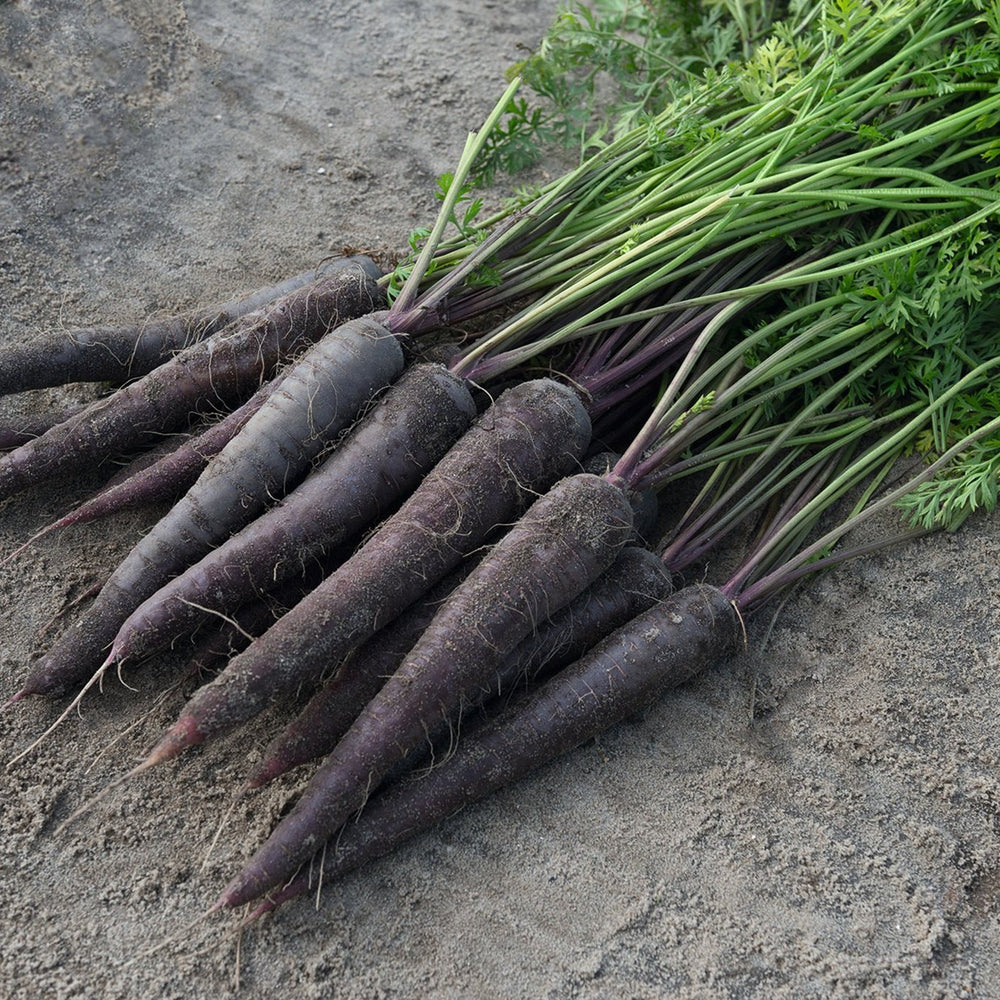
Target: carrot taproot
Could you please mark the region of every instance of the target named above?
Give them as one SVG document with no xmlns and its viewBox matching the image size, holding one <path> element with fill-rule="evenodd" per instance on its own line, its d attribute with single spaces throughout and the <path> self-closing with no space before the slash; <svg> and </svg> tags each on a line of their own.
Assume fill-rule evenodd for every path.
<svg viewBox="0 0 1000 1000">
<path fill-rule="evenodd" d="M 258 788 L 300 765 L 330 752 L 355 719 L 395 670 L 429 624 L 441 603 L 468 573 L 477 560 L 473 555 L 428 591 L 426 595 L 401 614 L 390 626 L 380 630 L 346 657 L 328 680 L 297 715 L 266 747 L 260 760 L 248 774 L 245 784 L 248 789 Z"/>
<path fill-rule="evenodd" d="M 376 280 L 380 275 L 379 267 L 370 259 L 361 254 L 329 260 L 319 267 L 215 307 L 143 322 L 134 326 L 90 328 L 58 333 L 0 347 L 0 395 L 76 382 L 108 382 L 120 384 L 148 373 L 188 346 L 212 336 L 239 319 L 316 282 L 321 276 L 334 273 L 344 267 L 359 268 Z"/>
<path fill-rule="evenodd" d="M 209 428 L 220 422 L 218 418 L 207 416 L 185 429 L 162 435 L 157 441 L 136 451 L 127 453 L 114 459 L 115 470 L 104 483 L 98 494 L 114 488 L 149 469 Z"/>
<path fill-rule="evenodd" d="M 345 319 L 369 313 L 382 299 L 382 291 L 364 271 L 357 267 L 342 269 L 269 305 L 263 312 L 247 314 L 237 325 L 188 348 L 134 382 L 85 408 L 82 412 L 0 458 L 0 500 L 61 473 L 80 470 L 114 452 L 120 452 L 183 425 L 199 412 L 227 409 L 249 397 L 261 384 L 272 378 L 278 366 Z"/>
<path fill-rule="evenodd" d="M 249 917 L 253 919 L 314 888 L 313 875 L 320 870 L 325 880 L 336 878 L 384 855 L 468 805 L 508 785 L 654 704 L 669 689 L 681 685 L 737 652 L 741 637 L 739 618 L 727 596 L 712 586 L 685 587 L 632 619 L 546 683 L 470 733 L 443 762 L 406 778 L 376 794 L 354 821 L 349 822 L 328 841 L 312 870 L 305 868 L 281 888 L 271 892 Z"/>
<path fill-rule="evenodd" d="M 108 481 L 103 489 L 35 533 L 0 562 L 1 568 L 40 539 L 65 528 L 95 521 L 118 513 L 167 499 L 177 498 L 193 485 L 211 458 L 221 450 L 263 404 L 281 379 L 280 375 L 264 385 L 245 403 L 201 431 L 167 441 L 162 449 L 149 449 Z"/>
<path fill-rule="evenodd" d="M 632 530 L 632 509 L 623 491 L 612 481 L 586 472 L 563 479 L 537 500 L 445 602 L 406 659 L 376 695 L 320 767 L 293 808 L 222 895 L 220 904 L 230 906 L 249 901 L 286 880 L 355 812 L 395 765 L 419 748 L 443 724 L 457 725 L 465 707 L 478 703 L 489 692 L 493 676 L 507 654 L 543 620 L 565 606 L 611 565 Z"/>
<path fill-rule="evenodd" d="M 573 662 L 606 636 L 655 603 L 669 595 L 672 589 L 672 576 L 662 560 L 646 548 L 630 544 L 621 550 L 613 565 L 563 609 L 523 639 L 506 658 L 494 677 L 491 696 L 509 696 L 519 687 L 529 685 Z"/>
<path fill-rule="evenodd" d="M 512 522 L 537 493 L 574 468 L 589 443 L 590 422 L 574 391 L 547 378 L 521 384 L 503 392 L 431 471 L 407 501 L 373 533 L 352 557 L 190 700 L 175 723 L 140 766 L 149 767 L 255 716 L 273 699 L 318 676 L 400 614 L 486 540 L 496 526 Z"/>
<path fill-rule="evenodd" d="M 352 421 L 371 396 L 398 375 L 404 363 L 400 342 L 372 317 L 363 317 L 341 324 L 285 373 L 279 386 L 236 436 L 215 456 L 189 491 L 136 545 L 112 575 L 90 608 L 33 667 L 19 695 L 65 693 L 92 676 L 125 619 L 150 595 L 283 493 L 328 442 Z"/>
<path fill-rule="evenodd" d="M 183 668 L 183 676 L 205 679 L 218 673 L 229 659 L 244 649 L 322 581 L 343 559 L 347 553 L 339 551 L 304 564 L 299 574 L 254 597 L 228 615 L 214 618 L 202 626 L 191 637 L 192 651 Z"/>
<path fill-rule="evenodd" d="M 432 619 L 440 602 L 458 583 L 449 577 L 440 595 L 434 591 L 354 652 L 297 716 L 270 744 L 247 778 L 248 788 L 259 787 L 293 768 L 332 751 L 351 724 L 403 660 Z M 512 692 L 516 686 L 572 662 L 604 636 L 669 592 L 671 577 L 663 562 L 650 551 L 636 546 L 626 546 L 610 568 L 559 613 L 542 623 L 509 654 L 491 682 L 490 697 Z"/>
<path fill-rule="evenodd" d="M 739 618 L 727 595 L 711 586 L 697 585 L 684 588 L 632 619 L 529 695 L 511 705 L 461 740 L 453 752 L 439 763 L 376 794 L 354 821 L 347 822 L 324 846 L 314 866 L 302 870 L 283 887 L 271 891 L 251 915 L 251 920 L 310 890 L 316 872 L 329 881 L 383 855 L 462 808 L 502 788 L 652 705 L 668 689 L 684 683 L 737 652 L 741 637 Z M 233 906 L 250 897 L 257 886 L 250 885 L 248 891 L 227 890 L 219 905 Z"/>
<path fill-rule="evenodd" d="M 417 364 L 408 369 L 317 469 L 275 506 L 149 597 L 121 626 L 110 652 L 115 661 L 135 660 L 191 631 L 208 614 L 230 612 L 252 594 L 263 590 L 299 571 L 304 560 L 351 540 L 396 508 L 470 425 L 477 409 L 467 384 L 438 364 Z"/>
<path fill-rule="evenodd" d="M 207 677 L 216 675 L 228 660 L 243 650 L 259 635 L 272 625 L 279 615 L 275 614 L 274 608 L 265 596 L 251 601 L 226 618 L 221 620 L 214 626 L 207 626 L 193 637 L 194 647 L 185 664 L 184 673 L 190 676 Z"/>
</svg>

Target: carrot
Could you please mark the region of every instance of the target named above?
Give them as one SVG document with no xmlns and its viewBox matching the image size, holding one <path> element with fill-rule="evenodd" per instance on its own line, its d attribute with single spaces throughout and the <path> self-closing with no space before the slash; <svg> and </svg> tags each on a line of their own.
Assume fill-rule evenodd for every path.
<svg viewBox="0 0 1000 1000">
<path fill-rule="evenodd" d="M 442 365 L 424 364 L 411 367 L 320 466 L 277 505 L 153 594 L 123 623 L 110 652 L 115 661 L 135 660 L 192 630 L 208 613 L 227 613 L 252 595 L 299 571 L 304 562 L 327 549 L 351 541 L 397 506 L 470 425 L 477 411 L 466 382 L 452 375 Z"/>
<path fill-rule="evenodd" d="M 263 312 L 246 315 L 236 326 L 190 347 L 135 382 L 94 403 L 74 417 L 0 458 L 0 499 L 61 473 L 80 470 L 113 452 L 119 452 L 148 440 L 151 436 L 186 424 L 196 412 L 229 407 L 244 399 L 273 376 L 278 365 L 348 316 L 356 316 L 371 310 L 382 294 L 373 280 L 357 267 L 341 270 L 272 304 Z"/>
<path fill-rule="evenodd" d="M 339 551 L 321 559 L 313 560 L 302 568 L 300 573 L 250 600 L 227 616 L 211 619 L 191 637 L 194 648 L 184 667 L 184 675 L 189 676 L 204 677 L 218 672 L 232 656 L 237 655 L 322 581 L 324 577 L 338 565 L 346 553 Z"/>
<path fill-rule="evenodd" d="M 300 765 L 330 752 L 355 719 L 395 670 L 429 624 L 441 603 L 468 573 L 477 560 L 472 556 L 428 591 L 425 596 L 402 613 L 389 627 L 383 628 L 350 654 L 332 676 L 299 713 L 267 746 L 260 761 L 251 771 L 246 780 L 247 789 L 258 788 Z"/>
<path fill-rule="evenodd" d="M 254 639 L 272 625 L 278 616 L 267 599 L 262 597 L 252 601 L 213 627 L 209 625 L 195 636 L 194 650 L 186 662 L 184 672 L 189 675 L 203 678 L 217 674 L 229 659 L 245 649 Z"/>
<path fill-rule="evenodd" d="M 271 498 L 279 497 L 323 447 L 347 425 L 375 392 L 397 376 L 404 361 L 398 340 L 369 316 L 339 326 L 285 374 L 279 387 L 230 443 L 214 457 L 192 488 L 133 549 L 110 578 L 85 616 L 69 629 L 33 669 L 18 696 L 64 693 L 91 677 L 125 619 L 153 592 L 262 510 Z"/>
<path fill-rule="evenodd" d="M 671 575 L 661 559 L 647 549 L 636 545 L 629 545 L 622 549 L 612 566 L 564 608 L 521 641 L 507 657 L 495 675 L 491 696 L 509 695 L 519 687 L 529 685 L 573 662 L 609 634 L 658 601 L 668 596 L 672 589 Z"/>
<path fill-rule="evenodd" d="M 0 426 L 0 452 L 10 451 L 34 439 L 58 424 L 65 422 L 83 410 L 87 404 L 77 403 L 60 409 L 25 415 L 5 421 Z"/>
<path fill-rule="evenodd" d="M 329 260 L 318 270 L 312 270 L 216 307 L 119 328 L 88 328 L 41 337 L 23 344 L 4 345 L 0 350 L 0 395 L 80 381 L 123 383 L 148 373 L 168 360 L 173 354 L 220 331 L 238 319 L 317 281 L 321 275 L 331 274 L 345 267 L 360 268 L 376 280 L 380 275 L 377 265 L 367 257 L 357 255 Z"/>
<path fill-rule="evenodd" d="M 221 450 L 263 404 L 280 380 L 279 376 L 264 385 L 244 404 L 198 433 L 189 435 L 178 441 L 168 439 L 160 455 L 155 448 L 145 452 L 110 480 L 101 491 L 55 521 L 42 528 L 0 562 L 3 567 L 36 541 L 63 528 L 87 523 L 148 504 L 179 497 L 191 487 L 211 458 Z"/>
<path fill-rule="evenodd" d="M 317 863 L 268 896 L 251 915 L 252 919 L 309 890 L 313 871 L 321 871 L 324 879 L 336 878 L 386 853 L 466 806 L 511 783 L 650 706 L 668 689 L 680 685 L 733 654 L 739 648 L 741 629 L 735 609 L 722 591 L 700 584 L 683 589 L 634 618 L 542 686 L 472 732 L 443 761 L 376 794 L 354 822 L 349 822 L 327 842 Z M 227 890 L 219 905 L 237 905 L 246 895 Z"/>
<path fill-rule="evenodd" d="M 623 491 L 609 480 L 584 472 L 560 481 L 534 504 L 442 606 L 414 648 L 330 754 L 296 804 L 221 897 L 220 905 L 239 905 L 285 881 L 317 848 L 357 810 L 394 765 L 417 749 L 443 723 L 457 724 L 464 708 L 481 700 L 490 689 L 493 675 L 507 653 L 541 621 L 566 605 L 611 565 L 632 530 L 632 511 Z"/>
<path fill-rule="evenodd" d="M 301 764 L 330 752 L 358 715 L 402 661 L 432 619 L 442 599 L 455 587 L 456 581 L 449 576 L 440 594 L 431 591 L 427 598 L 404 613 L 390 628 L 383 629 L 352 654 L 327 684 L 310 701 L 302 712 L 272 741 L 247 779 L 248 788 L 257 788 Z M 527 682 L 570 663 L 602 637 L 670 592 L 670 575 L 661 560 L 647 550 L 631 545 L 621 551 L 613 566 L 553 618 L 543 622 L 508 655 L 491 684 L 491 695 L 507 694 L 520 682 Z"/>
<path fill-rule="evenodd" d="M 155 465 L 209 428 L 216 426 L 219 421 L 207 416 L 187 429 L 162 435 L 156 442 L 138 450 L 118 457 L 114 460 L 116 469 L 103 484 L 100 493 L 114 488 L 138 475 Z"/>
<path fill-rule="evenodd" d="M 312 563 L 297 577 L 286 580 L 271 591 L 255 597 L 228 616 L 218 619 L 216 623 L 203 625 L 192 637 L 193 651 L 186 665 L 185 670 L 214 675 L 222 670 L 228 661 L 242 651 L 320 583 L 327 573 L 323 563 Z"/>
<path fill-rule="evenodd" d="M 253 717 L 283 692 L 294 692 L 337 662 L 401 613 L 487 539 L 497 525 L 511 522 L 534 496 L 577 464 L 589 441 L 589 420 L 574 391 L 545 378 L 516 386 L 504 392 L 432 470 L 401 508 L 383 524 L 347 562 L 191 699 L 176 722 L 140 767 L 151 766 Z"/>
</svg>

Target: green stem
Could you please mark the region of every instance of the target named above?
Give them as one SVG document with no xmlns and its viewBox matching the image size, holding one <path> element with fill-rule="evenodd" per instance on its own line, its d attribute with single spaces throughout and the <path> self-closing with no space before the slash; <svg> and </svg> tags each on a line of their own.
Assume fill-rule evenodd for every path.
<svg viewBox="0 0 1000 1000">
<path fill-rule="evenodd" d="M 479 132 L 470 132 L 431 232 L 426 240 L 409 276 L 395 300 L 391 313 L 395 315 L 403 315 L 413 308 L 429 265 L 438 247 L 467 181 L 473 164 L 520 85 L 520 78 L 514 78 L 487 118 Z"/>
</svg>

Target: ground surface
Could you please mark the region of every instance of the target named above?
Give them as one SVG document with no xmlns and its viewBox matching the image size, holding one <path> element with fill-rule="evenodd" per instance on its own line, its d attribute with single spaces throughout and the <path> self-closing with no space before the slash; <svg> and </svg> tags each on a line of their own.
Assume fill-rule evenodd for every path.
<svg viewBox="0 0 1000 1000">
<path fill-rule="evenodd" d="M 321 996 L 799 998 L 1000 996 L 999 880 L 1000 520 L 978 518 L 961 531 L 848 567 L 800 591 L 782 610 L 766 643 L 759 623 L 757 654 L 726 666 L 629 724 L 327 891 L 319 911 L 300 903 L 243 937 L 239 963 L 245 998 Z M 447 169 L 502 87 L 502 69 L 538 37 L 557 6 L 548 2 L 256 2 L 20 1 L 0 4 L 0 340 L 215 301 L 306 268 L 332 248 L 401 248 L 409 230 L 431 218 L 433 176 Z M 152 669 L 134 677 L 137 693 L 113 684 L 16 769 L 0 773 L 0 995 L 6 998 L 224 997 L 233 993 L 238 954 L 230 923 L 218 920 L 153 955 L 143 953 L 200 913 L 273 822 L 294 785 L 293 781 L 236 808 L 205 865 L 209 844 L 257 741 L 238 736 L 115 792 L 85 821 L 56 837 L 57 822 L 142 754 L 179 706 L 176 692 L 151 709 L 164 675 Z M 45 623 L 112 566 L 150 521 L 148 513 L 46 540 L 0 576 L 0 700 L 16 691 Z M 94 477 L 54 484 L 0 507 L 0 556 L 97 484 Z M 57 716 L 61 705 L 32 702 L 0 715 L 0 756 L 9 758 Z M 75 389 L 0 401 L 0 415 L 26 412 L 87 391 Z"/>
</svg>

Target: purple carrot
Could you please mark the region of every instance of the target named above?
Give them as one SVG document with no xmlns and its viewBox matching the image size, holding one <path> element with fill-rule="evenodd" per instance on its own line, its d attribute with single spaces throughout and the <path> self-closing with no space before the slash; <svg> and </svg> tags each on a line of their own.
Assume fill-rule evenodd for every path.
<svg viewBox="0 0 1000 1000">
<path fill-rule="evenodd" d="M 395 509 L 470 425 L 477 411 L 466 383 L 438 364 L 421 364 L 410 368 L 319 467 L 281 502 L 164 586 L 143 603 L 120 628 L 110 653 L 117 662 L 138 659 L 193 630 L 208 613 L 228 613 L 248 597 L 299 571 L 304 560 L 353 539 Z"/>
<path fill-rule="evenodd" d="M 358 810 L 394 765 L 423 746 L 428 736 L 444 724 L 457 725 L 464 708 L 482 700 L 506 654 L 541 622 L 568 604 L 613 563 L 632 530 L 632 510 L 623 491 L 607 479 L 584 472 L 561 481 L 538 499 L 442 606 L 414 648 L 329 755 L 295 805 L 221 897 L 220 905 L 233 906 L 243 904 L 282 883 Z"/>
<path fill-rule="evenodd" d="M 649 550 L 635 545 L 623 548 L 612 566 L 563 609 L 521 641 L 497 670 L 491 696 L 507 695 L 521 685 L 530 684 L 580 658 L 587 650 L 653 604 L 669 595 L 672 589 L 671 575 L 662 560 Z"/>
<path fill-rule="evenodd" d="M 381 289 L 359 268 L 345 268 L 270 305 L 265 311 L 245 315 L 236 325 L 181 352 L 137 381 L 90 405 L 83 412 L 0 458 L 0 499 L 59 474 L 78 471 L 113 453 L 124 451 L 189 422 L 199 412 L 231 408 L 272 378 L 278 366 L 345 319 L 369 312 L 381 299 Z"/>
<path fill-rule="evenodd" d="M 279 387 L 228 444 L 212 460 L 194 485 L 128 554 L 86 613 L 33 668 L 19 695 L 64 693 L 93 676 L 124 620 L 150 595 L 281 495 L 319 452 L 353 420 L 372 395 L 398 375 L 404 362 L 399 341 L 371 317 L 363 317 L 338 326 L 285 373 Z"/>
<path fill-rule="evenodd" d="M 226 617 L 214 619 L 204 625 L 193 638 L 193 652 L 186 662 L 184 671 L 187 676 L 205 676 L 217 673 L 231 657 L 236 655 L 262 634 L 321 582 L 349 553 L 339 550 L 323 558 L 308 562 L 296 576 L 287 579 L 265 593 L 257 595 Z"/>
<path fill-rule="evenodd" d="M 589 418 L 574 392 L 545 378 L 517 386 L 503 393 L 444 457 L 396 513 L 386 521 L 344 565 L 228 666 L 218 678 L 195 695 L 174 725 L 140 767 L 151 766 L 255 716 L 274 698 L 316 678 L 405 610 L 488 538 L 497 525 L 509 524 L 529 505 L 530 499 L 577 464 L 589 441 Z"/>
<path fill-rule="evenodd" d="M 141 473 L 169 455 L 209 427 L 219 422 L 207 416 L 203 420 L 185 430 L 162 435 L 159 440 L 140 450 L 116 461 L 117 468 L 104 483 L 101 493 L 111 489 Z"/>
<path fill-rule="evenodd" d="M 88 523 L 127 510 L 162 501 L 176 499 L 192 486 L 212 457 L 222 449 L 264 403 L 281 379 L 280 375 L 263 386 L 245 403 L 220 420 L 211 424 L 200 433 L 187 435 L 178 441 L 168 440 L 162 454 L 147 453 L 123 469 L 121 474 L 112 478 L 102 491 L 79 505 L 64 516 L 41 529 L 0 562 L 0 566 L 6 565 L 28 547 L 43 537 L 67 527 Z"/>
<path fill-rule="evenodd" d="M 352 654 L 327 684 L 310 701 L 302 712 L 272 741 L 247 779 L 247 786 L 255 789 L 307 761 L 329 753 L 368 703 L 397 668 L 432 619 L 441 601 L 458 582 L 448 577 L 440 594 L 431 591 L 427 599 L 413 606 L 390 627 L 381 631 Z M 553 618 L 544 622 L 515 648 L 498 670 L 491 687 L 491 695 L 507 694 L 516 686 L 572 662 L 605 635 L 670 592 L 670 575 L 662 561 L 648 550 L 633 546 L 623 549 L 611 568 Z"/>
<path fill-rule="evenodd" d="M 0 452 L 11 451 L 25 444 L 49 430 L 53 427 L 70 419 L 83 410 L 89 404 L 77 403 L 60 409 L 23 415 L 3 422 L 0 426 Z"/>
<path fill-rule="evenodd" d="M 667 598 L 632 620 L 542 686 L 460 741 L 453 753 L 435 766 L 385 789 L 369 802 L 356 820 L 348 823 L 327 842 L 314 864 L 267 897 L 251 915 L 252 919 L 311 889 L 319 872 L 323 880 L 331 880 L 387 853 L 414 836 L 430 828 L 458 810 L 515 781 L 653 704 L 666 690 L 683 683 L 737 652 L 741 636 L 739 619 L 727 596 L 710 586 L 691 586 Z M 242 895 L 226 893 L 220 905 L 236 905 Z"/>
<path fill-rule="evenodd" d="M 200 682 L 214 677 L 225 665 L 231 657 L 242 651 L 255 637 L 267 629 L 276 619 L 271 608 L 265 600 L 257 599 L 230 619 L 222 621 L 216 626 L 206 628 L 196 636 L 192 653 L 186 659 L 183 671 L 184 676 L 198 678 Z"/>
<path fill-rule="evenodd" d="M 272 625 L 278 616 L 268 601 L 261 597 L 250 602 L 227 619 L 221 620 L 214 626 L 206 626 L 195 638 L 194 650 L 185 665 L 185 674 L 202 677 L 213 676 L 223 668 L 228 660 L 246 648 L 254 639 Z"/>
<path fill-rule="evenodd" d="M 213 335 L 238 319 L 317 281 L 322 276 L 346 267 L 359 268 L 376 280 L 381 274 L 371 258 L 358 255 L 331 260 L 321 267 L 216 307 L 125 327 L 83 329 L 46 336 L 0 348 L 0 395 L 82 381 L 105 381 L 120 384 L 148 373 L 182 349 Z"/>
<path fill-rule="evenodd" d="M 331 678 L 310 700 L 302 711 L 268 745 L 261 760 L 248 775 L 245 785 L 251 789 L 260 787 L 297 766 L 330 752 L 355 719 L 395 670 L 429 624 L 442 601 L 469 572 L 476 560 L 470 557 L 387 627 L 380 630 L 346 658 Z"/>
</svg>

